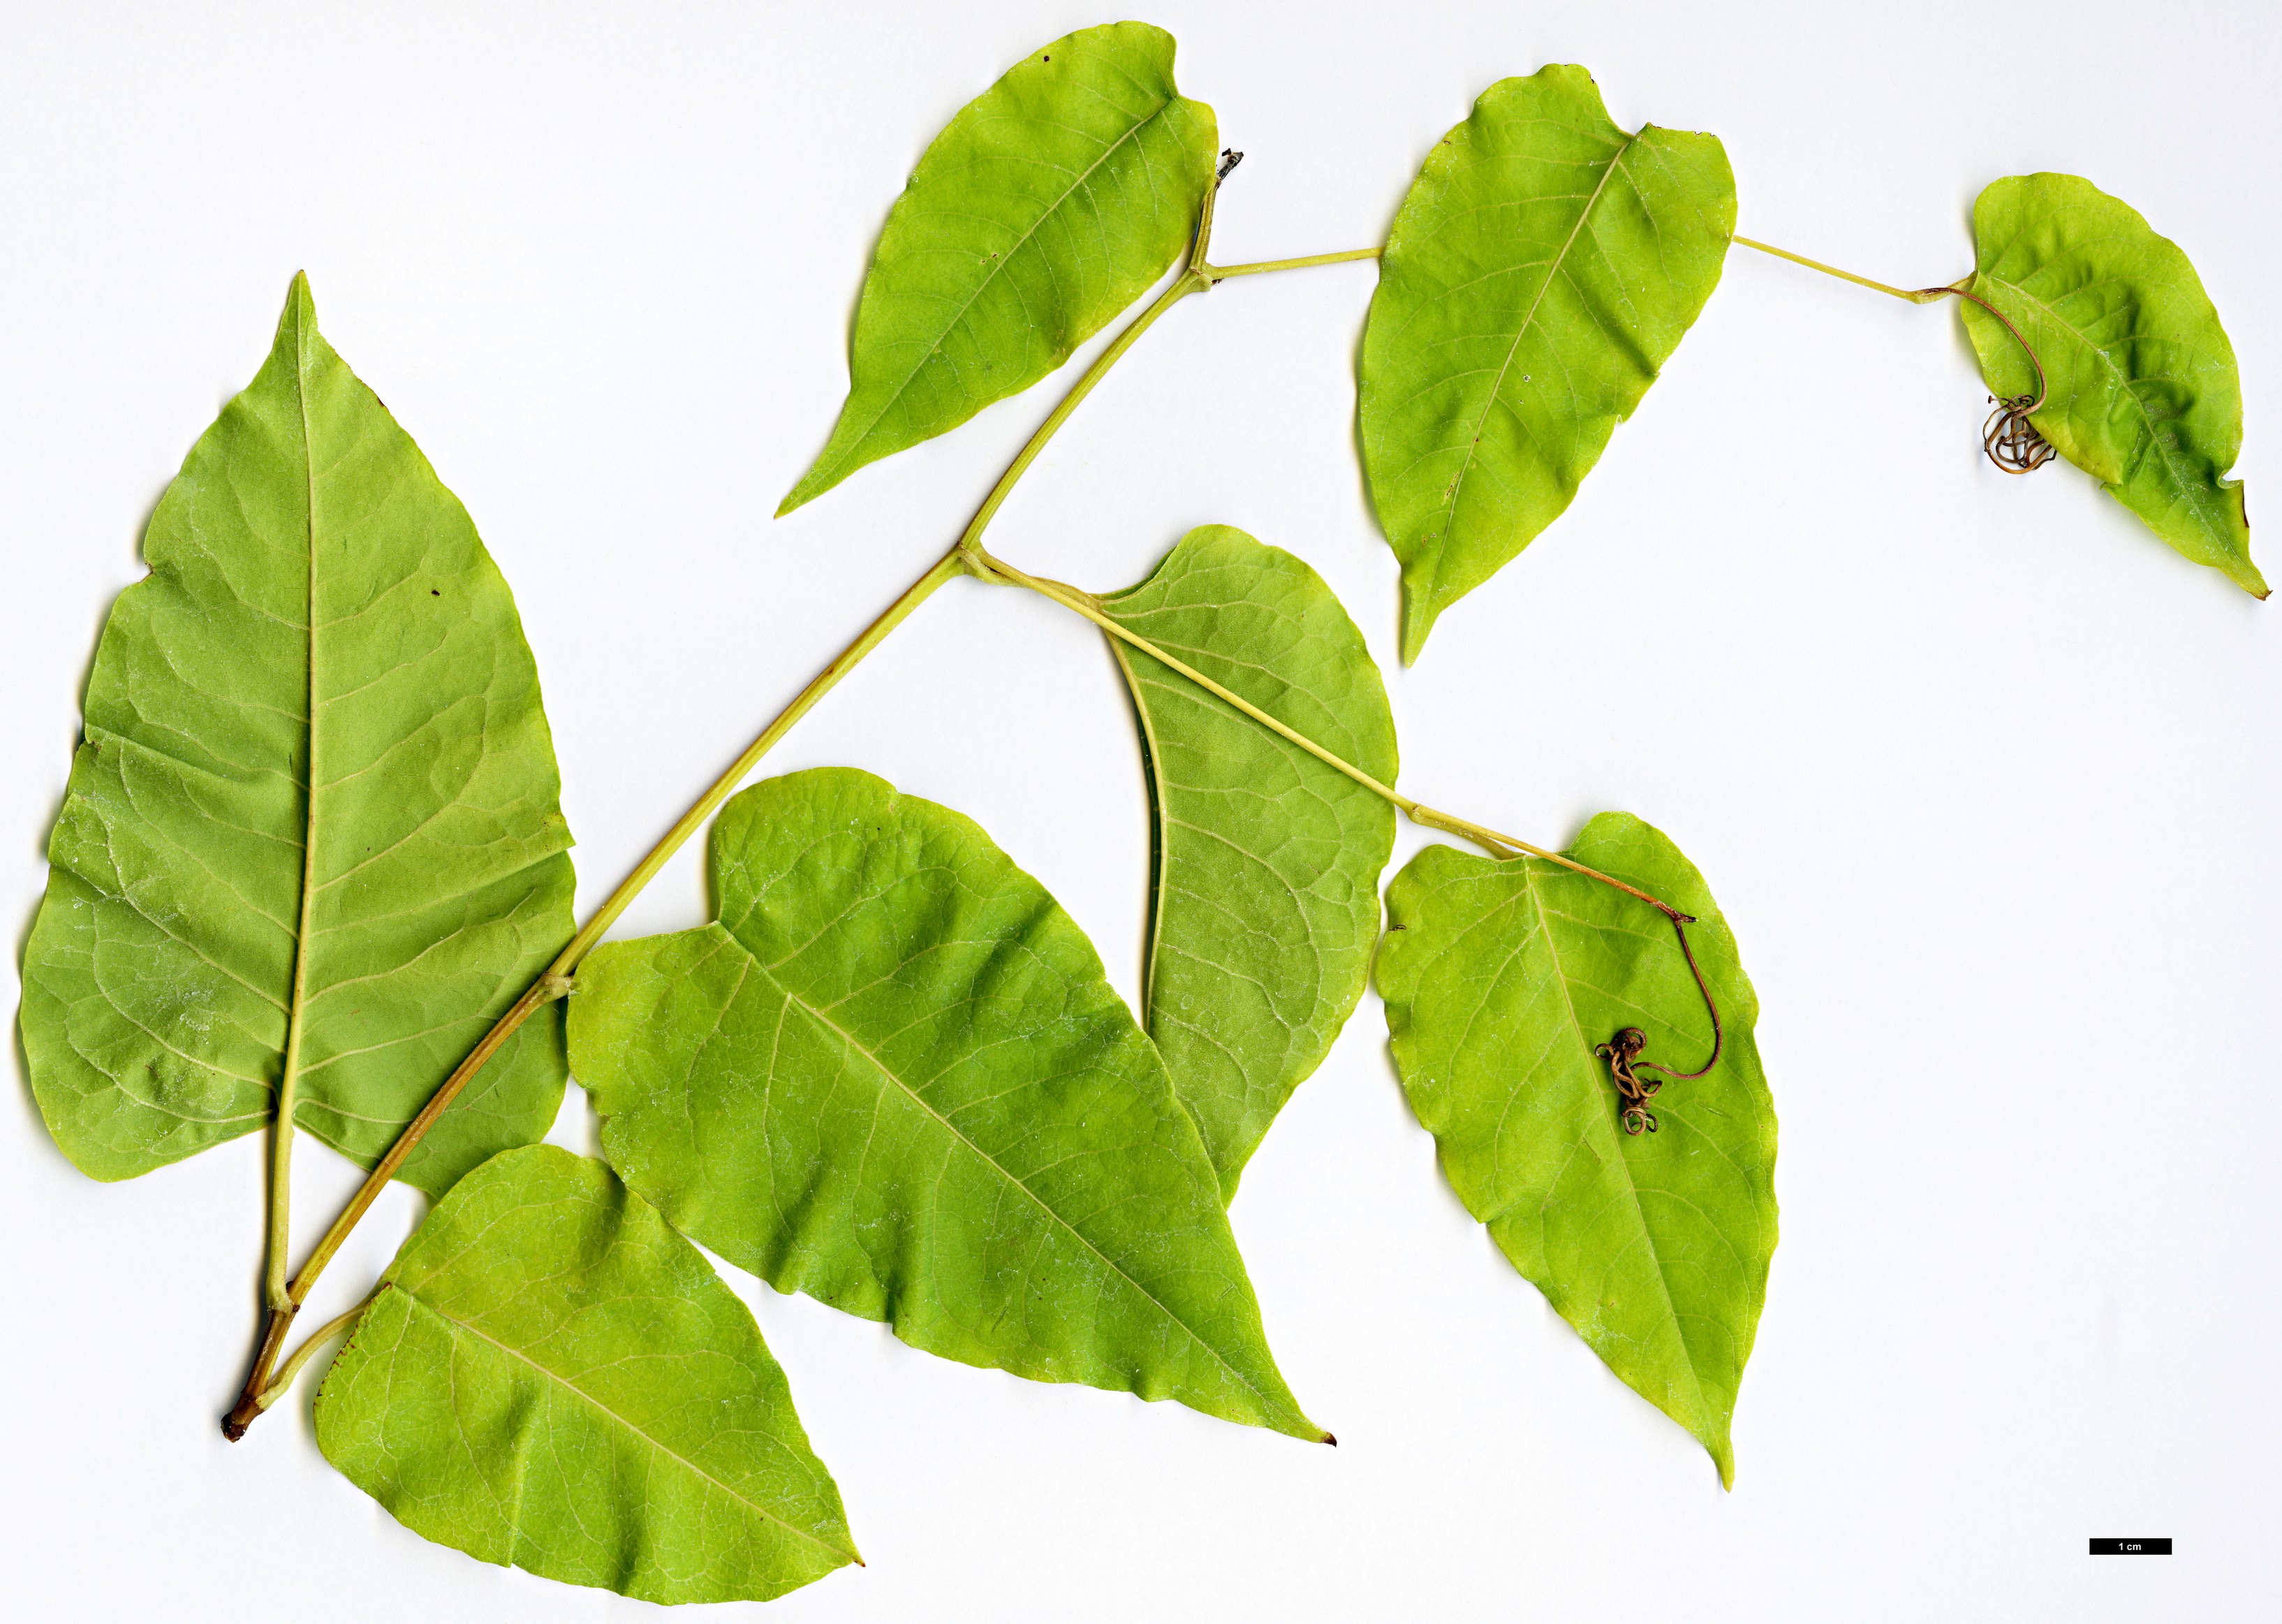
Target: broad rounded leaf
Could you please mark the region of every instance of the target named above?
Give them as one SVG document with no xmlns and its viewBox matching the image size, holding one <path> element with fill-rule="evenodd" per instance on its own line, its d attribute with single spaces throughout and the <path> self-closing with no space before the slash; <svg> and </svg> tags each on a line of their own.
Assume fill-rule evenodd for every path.
<svg viewBox="0 0 2282 1624">
<path fill-rule="evenodd" d="M 1139 650 L 1110 639 L 1140 719 L 1153 812 L 1152 914 L 1144 997 L 1145 1022 L 1231 1197 L 1243 1167 L 1292 1092 L 1320 1063 L 1364 989 L 1379 928 L 1378 877 L 1393 851 L 1396 813 L 1388 803 Z M 1383 683 L 1361 636 L 1328 586 L 1304 562 L 1230 527 L 1192 530 L 1145 583 L 1100 602 L 1111 618 L 1388 785 L 1397 775 L 1396 738 Z"/>
<path fill-rule="evenodd" d="M 1758 1321 L 1776 1231 L 1774 1114 L 1753 1037 L 1758 1005 L 1730 934 L 1697 872 L 1660 833 L 1630 815 L 1607 812 L 1593 820 L 1568 855 L 1697 916 L 1689 934 L 1726 1026 L 1726 1045 L 1706 1077 L 1666 1083 L 1652 1100 L 1659 1131 L 1626 1135 L 1607 1064 L 1594 1053 L 1627 1026 L 1647 1034 L 1646 1059 L 1688 1070 L 1702 1065 L 1712 1045 L 1710 1020 L 1669 922 L 1642 902 L 1553 863 L 1525 858 L 1504 862 L 1430 845 L 1409 864 L 1388 890 L 1391 924 L 1377 970 L 1397 1065 L 1417 1118 L 1437 1138 L 1441 1163 L 1461 1199 L 1509 1258 L 1624 1380 L 1697 1436 L 1732 1485 L 1731 1412 Z"/>
<path fill-rule="evenodd" d="M 75 1164 L 99 1179 L 130 1177 L 265 1125 L 283 1076 L 298 1069 L 298 1123 L 368 1166 L 570 934 L 573 878 L 538 676 L 508 589 L 462 507 L 388 412 L 320 336 L 306 279 L 296 277 L 268 362 L 196 445 L 152 515 L 144 547 L 151 574 L 120 595 L 102 637 L 86 692 L 84 737 L 50 843 L 48 892 L 26 952 L 22 1028 L 34 1091 L 55 1138 Z M 554 1121 L 565 1077 L 560 1019 L 543 1014 L 520 1031 L 415 1151 L 401 1177 L 434 1193 L 496 1150 L 539 1138 Z"/>
<path fill-rule="evenodd" d="M 850 391 L 826 450 L 779 508 L 780 516 L 819 495 L 864 465 L 955 428 L 985 407 L 1044 378 L 1169 268 L 1186 244 L 1213 169 L 1217 136 L 1212 109 L 1180 96 L 1173 82 L 1174 39 L 1148 24 L 1126 22 L 1075 32 L 1031 54 L 953 119 L 929 147 L 889 215 L 862 292 L 854 332 Z"/>
<path fill-rule="evenodd" d="M 1380 524 L 1403 566 L 1402 660 L 1415 661 L 1438 615 L 1507 563 L 1565 509 L 1619 422 L 1634 410 L 1716 286 L 1735 218 L 1735 196 L 1727 159 L 1717 137 L 1649 127 L 1629 136 L 1611 120 L 1590 75 L 1579 66 L 1556 66 L 1492 86 L 1429 156 L 1388 237 L 1361 355 L 1360 404 L 1362 455 Z"/>
<path fill-rule="evenodd" d="M 660 1603 L 769 1599 L 858 1559 L 834 1483 L 811 1449 L 781 1373 L 747 1310 L 700 1254 L 599 1162 L 543 1144 L 499 1154 L 457 1185 L 401 1248 L 323 1384 L 315 1409 L 318 1443 L 335 1465 L 417 1535 L 487 1561 Z"/>
<path fill-rule="evenodd" d="M 2269 590 L 2249 556 L 2249 533 L 2242 483 L 2223 478 L 2237 459 L 2242 435 L 2241 400 L 2235 354 L 2193 267 L 2177 245 L 2155 233 L 2138 213 L 2078 176 L 2046 173 L 2001 179 L 1983 190 L 1974 212 L 1977 268 L 1969 286 L 2015 323 L 2043 364 L 2050 392 L 2030 421 L 2062 455 L 2094 478 L 2184 556 L 2220 571 L 2246 591 L 2263 599 Z M 1960 299 L 1966 325 L 1991 392 L 2007 400 L 2036 392 L 2035 371 L 2013 335 L 1983 310 Z"/>
<path fill-rule="evenodd" d="M 622 1176 L 686 1234 L 774 1285 L 888 1324 L 911 1345 L 970 1364 L 1178 1401 L 1213 1415 L 1317 1439 L 1275 1368 L 1208 1159 L 1152 1046 L 1106 982 L 1091 944 L 1059 905 L 966 819 L 851 769 L 818 769 L 763 782 L 729 802 L 711 835 L 718 922 L 696 930 L 604 946 L 581 968 L 569 1025 L 574 1068 L 603 1115 L 602 1147 Z"/>
</svg>

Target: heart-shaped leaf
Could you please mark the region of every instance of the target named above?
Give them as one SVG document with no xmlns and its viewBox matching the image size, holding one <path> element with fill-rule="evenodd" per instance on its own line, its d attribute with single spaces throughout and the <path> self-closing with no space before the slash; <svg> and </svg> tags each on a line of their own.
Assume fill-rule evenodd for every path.
<svg viewBox="0 0 2282 1624">
<path fill-rule="evenodd" d="M 543 1144 L 499 1154 L 460 1182 L 404 1245 L 329 1373 L 315 1406 L 318 1443 L 336 1466 L 415 1533 L 485 1560 L 659 1603 L 767 1600 L 858 1559 L 834 1483 L 811 1449 L 783 1377 L 747 1310 L 694 1247 L 599 1162 Z"/>
<path fill-rule="evenodd" d="M 763 782 L 730 801 L 711 833 L 718 922 L 698 929 L 602 947 L 581 968 L 569 1026 L 575 1070 L 603 1115 L 603 1149 L 623 1177 L 687 1235 L 774 1285 L 888 1324 L 911 1345 L 969 1364 L 1171 1399 L 1217 1416 L 1318 1440 L 1276 1370 L 1203 1146 L 1150 1044 L 1107 983 L 1091 944 L 1054 900 L 968 820 L 852 769 L 818 769 Z"/>
<path fill-rule="evenodd" d="M 1361 356 L 1360 403 L 1362 455 L 1378 519 L 1403 568 L 1402 660 L 1414 662 L 1438 616 L 1518 553 L 1568 506 L 1619 421 L 1630 416 L 1717 285 L 1735 217 L 1735 193 L 1727 157 L 1717 137 L 1647 127 L 1630 136 L 1611 121 L 1589 74 L 1557 65 L 1492 86 L 1428 157 L 1389 234 Z"/>
<path fill-rule="evenodd" d="M 1126 22 L 1077 31 L 1033 53 L 955 117 L 931 144 L 889 217 L 863 289 L 854 330 L 850 393 L 826 449 L 778 509 L 780 516 L 821 494 L 862 466 L 955 428 L 987 405 L 1021 392 L 1051 372 L 1170 267 L 1187 243 L 1214 167 L 1217 128 L 1211 107 L 1179 96 L 1173 79 L 1174 38 L 1147 24 Z"/>
<path fill-rule="evenodd" d="M 2093 477 L 2184 556 L 2216 569 L 2260 599 L 2269 591 L 2251 556 L 2242 483 L 2223 478 L 2237 459 L 2242 435 L 2241 400 L 2235 354 L 2192 263 L 2173 242 L 2155 233 L 2138 213 L 2078 176 L 2046 173 L 2001 179 L 1983 190 L 1974 208 L 1976 269 L 1969 287 L 2013 321 L 2042 363 L 2048 393 L 2030 421 L 2060 454 Z M 2004 325 L 1968 301 L 1959 301 L 1990 389 L 2002 400 L 2036 394 L 2036 369 Z"/>
<path fill-rule="evenodd" d="M 284 1078 L 293 1079 L 298 1123 L 368 1167 L 570 934 L 573 879 L 538 677 L 509 591 L 464 510 L 384 408 L 320 336 L 306 278 L 296 277 L 268 361 L 192 450 L 151 517 L 144 550 L 151 573 L 118 598 L 87 683 L 85 733 L 51 842 L 49 890 L 26 952 L 21 1023 L 35 1093 L 56 1139 L 77 1166 L 100 1179 L 130 1177 L 265 1125 Z M 553 1122 L 565 1079 L 560 1021 L 544 1013 L 524 1028 L 416 1150 L 400 1176 L 433 1193 L 498 1149 L 539 1138 Z"/>
<path fill-rule="evenodd" d="M 1556 864 L 1524 857 L 1503 862 L 1430 845 L 1388 888 L 1389 929 L 1377 969 L 1396 1061 L 1408 1095 L 1459 1196 L 1509 1258 L 1625 1381 L 1696 1435 L 1732 1485 L 1731 1411 L 1757 1328 L 1776 1232 L 1774 1114 L 1753 1037 L 1758 1005 L 1729 933 L 1698 873 L 1662 834 L 1626 813 L 1595 818 L 1567 855 L 1697 916 L 1689 936 L 1725 1026 L 1725 1040 L 1708 1076 L 1667 1084 L 1652 1101 L 1658 1131 L 1627 1134 L 1609 1066 L 1595 1052 L 1628 1027 L 1646 1035 L 1645 1059 L 1684 1070 L 1702 1066 L 1713 1044 L 1711 1019 L 1670 923 L 1643 902 Z"/>
<path fill-rule="evenodd" d="M 1318 1066 L 1364 989 L 1379 928 L 1378 877 L 1392 852 L 1396 817 L 1390 804 L 1139 650 L 1111 639 L 1141 722 L 1153 820 L 1152 915 L 1145 991 L 1145 1024 L 1210 1152 L 1226 1197 L 1289 1095 Z M 1362 637 L 1329 587 L 1303 561 L 1227 526 L 1192 530 L 1145 583 L 1100 602 L 1119 624 L 1387 784 L 1396 777 L 1396 738 L 1384 687 Z"/>
</svg>

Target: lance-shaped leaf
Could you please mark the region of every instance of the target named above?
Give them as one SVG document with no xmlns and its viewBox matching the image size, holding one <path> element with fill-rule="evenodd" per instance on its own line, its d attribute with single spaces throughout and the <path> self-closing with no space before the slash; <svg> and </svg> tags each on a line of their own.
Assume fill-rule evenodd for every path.
<svg viewBox="0 0 2282 1624">
<path fill-rule="evenodd" d="M 1732 1485 L 1731 1412 L 1758 1320 L 1775 1234 L 1775 1116 L 1752 1035 L 1758 1006 L 1730 934 L 1698 873 L 1662 834 L 1626 813 L 1595 817 L 1568 854 L 1698 917 L 1689 936 L 1725 1025 L 1725 1044 L 1707 1076 L 1666 1083 L 1652 1100 L 1660 1131 L 1628 1136 L 1608 1065 L 1595 1052 L 1628 1026 L 1647 1035 L 1644 1058 L 1685 1071 L 1703 1065 L 1712 1046 L 1712 1022 L 1670 923 L 1643 902 L 1556 864 L 1524 858 L 1503 862 L 1430 845 L 1409 864 L 1388 890 L 1390 926 L 1377 970 L 1397 1066 L 1417 1118 L 1437 1138 L 1441 1164 L 1461 1199 L 1509 1258 L 1625 1381 L 1697 1436 Z"/>
<path fill-rule="evenodd" d="M 659 1603 L 767 1600 L 858 1560 L 834 1483 L 811 1449 L 783 1377 L 748 1311 L 698 1251 L 599 1163 L 544 1144 L 501 1154 L 457 1184 L 401 1249 L 329 1373 L 315 1406 L 318 1441 L 330 1461 L 416 1534 L 487 1561 Z"/>
<path fill-rule="evenodd" d="M 2154 232 L 2138 212 L 2079 177 L 2046 173 L 2001 179 L 1983 190 L 1974 212 L 1977 268 L 1969 287 L 2014 322 L 2043 365 L 2049 393 L 2030 422 L 2062 455 L 2092 476 L 2184 556 L 2220 571 L 2245 590 L 2263 599 L 2269 590 L 2251 558 L 2243 485 L 2223 477 L 2236 461 L 2242 436 L 2241 400 L 2235 354 L 2193 265 L 2177 245 Z M 1983 309 L 1960 299 L 1966 325 L 1991 392 L 2005 400 L 2036 394 L 2036 369 L 2013 335 Z"/>
<path fill-rule="evenodd" d="M 384 408 L 320 336 L 306 279 L 296 276 L 268 361 L 192 450 L 152 515 L 144 547 L 151 574 L 119 597 L 100 641 L 85 696 L 85 733 L 51 842 L 48 892 L 26 952 L 22 1028 L 35 1097 L 65 1154 L 97 1178 L 128 1178 L 265 1125 L 289 1076 L 299 1125 L 368 1166 L 571 933 L 572 875 L 548 729 L 513 598 L 464 510 Z M 434 1193 L 497 1149 L 538 1138 L 554 1120 L 564 1079 L 560 1021 L 541 1015 L 520 1031 L 415 1151 L 402 1177 Z"/>
<path fill-rule="evenodd" d="M 1437 616 L 1516 555 L 1565 509 L 1620 420 L 1630 416 L 1718 283 L 1736 212 L 1732 171 L 1716 136 L 1646 127 L 1630 136 L 1611 120 L 1591 77 L 1580 67 L 1556 66 L 1492 86 L 1430 155 L 1389 234 L 1361 356 L 1360 407 L 1363 459 L 1380 524 L 1403 567 L 1402 660 L 1415 661 Z"/>
<path fill-rule="evenodd" d="M 1186 244 L 1213 169 L 1217 134 L 1211 107 L 1179 96 L 1173 79 L 1174 39 L 1148 24 L 1126 22 L 1075 32 L 1033 53 L 955 117 L 929 147 L 889 215 L 862 292 L 854 330 L 850 390 L 827 447 L 778 509 L 780 516 L 819 495 L 864 465 L 959 426 L 984 407 L 1044 378 L 1169 268 Z"/>
<path fill-rule="evenodd" d="M 582 967 L 569 1025 L 574 1068 L 603 1115 L 603 1149 L 623 1177 L 687 1235 L 774 1285 L 888 1324 L 911 1345 L 966 1363 L 1179 1401 L 1207 1413 L 1317 1440 L 1275 1368 L 1205 1151 L 1153 1047 L 1106 982 L 1091 944 L 1052 898 L 966 819 L 851 769 L 819 769 L 764 782 L 730 801 L 711 834 L 718 921 L 702 929 L 602 947 Z"/>
<path fill-rule="evenodd" d="M 1293 1090 L 1318 1066 L 1364 988 L 1379 927 L 1378 879 L 1392 851 L 1396 816 L 1388 803 L 1145 653 L 1111 639 L 1140 720 L 1153 812 L 1152 912 L 1145 981 L 1145 1022 L 1213 1158 L 1225 1196 L 1232 1196 L 1243 1166 Z M 1121 625 L 1388 785 L 1396 776 L 1396 740 L 1384 687 L 1362 637 L 1329 587 L 1303 561 L 1227 526 L 1193 530 L 1143 584 L 1102 601 L 1101 608 Z"/>
</svg>

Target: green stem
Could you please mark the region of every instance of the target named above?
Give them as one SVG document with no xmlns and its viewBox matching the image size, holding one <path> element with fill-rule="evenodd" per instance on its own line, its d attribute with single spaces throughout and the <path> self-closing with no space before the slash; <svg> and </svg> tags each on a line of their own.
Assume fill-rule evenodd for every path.
<svg viewBox="0 0 2282 1624">
<path fill-rule="evenodd" d="M 1204 265 L 1198 268 L 1213 284 L 1233 277 L 1323 265 L 1378 258 L 1383 252 L 1382 247 L 1372 247 L 1296 258 L 1248 263 L 1229 267 Z"/>
<path fill-rule="evenodd" d="M 1689 917 L 1649 893 L 1561 854 L 1441 812 L 1403 795 L 1109 617 L 1093 596 L 1065 584 L 1026 574 L 975 544 L 967 547 L 969 567 L 981 577 L 1033 590 L 1097 625 L 1113 637 L 1137 649 L 1217 697 L 1249 719 L 1313 756 L 1401 810 L 1413 823 L 1469 838 L 1499 855 L 1526 855 L 1549 861 L 1609 885 L 1653 906 L 1675 921 L 1687 922 Z"/>
<path fill-rule="evenodd" d="M 290 1390 L 296 1379 L 325 1341 L 352 1325 L 378 1296 L 378 1288 L 362 1302 L 312 1333 L 281 1369 L 276 1378 L 255 1400 L 258 1410 L 267 1410 Z"/>
<path fill-rule="evenodd" d="M 573 971 L 635 897 L 793 726 L 918 607 L 950 579 L 973 571 L 981 537 L 1016 484 L 1083 399 L 1159 317 L 1180 299 L 1212 285 L 1199 268 L 1208 240 L 1215 183 L 1208 191 L 1188 263 L 1173 283 L 1094 360 L 997 480 L 958 541 L 788 704 L 671 828 L 551 963 L 485 1035 L 404 1129 L 291 1280 L 271 1297 L 268 1323 L 238 1403 L 223 1423 L 224 1434 L 236 1441 L 260 1412 L 290 1322 L 331 1259 L 439 1116 L 489 1060 L 539 1007 L 570 992 Z M 272 1272 L 283 1282 L 283 1241 L 273 1241 Z"/>
<path fill-rule="evenodd" d="M 1906 290 L 1843 270 L 1794 253 L 1735 234 L 1730 239 L 1735 244 L 1813 269 L 1823 274 L 1915 304 L 1929 303 L 1951 294 L 1955 290 L 1949 287 Z"/>
</svg>

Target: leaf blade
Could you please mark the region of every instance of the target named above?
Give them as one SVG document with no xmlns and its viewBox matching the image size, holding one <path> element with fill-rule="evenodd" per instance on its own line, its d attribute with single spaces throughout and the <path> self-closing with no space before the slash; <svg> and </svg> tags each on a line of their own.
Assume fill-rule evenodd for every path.
<svg viewBox="0 0 2282 1624">
<path fill-rule="evenodd" d="M 1359 363 L 1363 459 L 1381 528 L 1404 567 L 1401 659 L 1413 664 L 1439 615 L 1492 575 L 1564 512 L 1618 423 L 1632 414 L 1716 286 L 1735 219 L 1734 177 L 1717 137 L 1647 127 L 1629 136 L 1611 120 L 1589 74 L 1560 65 L 1492 86 L 1428 157 L 1389 235 Z"/>
<path fill-rule="evenodd" d="M 1233 1196 L 1243 1167 L 1293 1091 L 1319 1065 L 1365 988 L 1380 923 L 1377 881 L 1393 851 L 1396 814 L 1386 801 L 1120 640 L 1109 639 L 1141 724 L 1153 808 L 1153 890 L 1143 1021 L 1212 1155 L 1225 1200 Z M 1398 775 L 1397 742 L 1384 686 L 1362 637 L 1329 587 L 1302 560 L 1228 526 L 1192 530 L 1145 582 L 1100 602 L 1109 617 L 1388 785 Z"/>
<path fill-rule="evenodd" d="M 850 392 L 827 446 L 777 509 L 780 517 L 819 495 L 863 466 L 944 432 L 1045 377 L 1170 267 L 1186 243 L 1212 170 L 1217 138 L 1212 109 L 1180 96 L 1173 81 L 1174 39 L 1147 24 L 1124 22 L 1077 31 L 1031 54 L 953 118 L 931 144 L 889 215 L 861 293 L 851 352 Z"/>
<path fill-rule="evenodd" d="M 402 1248 L 319 1393 L 318 1440 L 328 1459 L 416 1534 L 485 1560 L 660 1603 L 770 1599 L 858 1559 L 834 1484 L 809 1446 L 783 1377 L 748 1312 L 695 1250 L 599 1163 L 541 1144 L 501 1154 L 457 1185 Z"/>
<path fill-rule="evenodd" d="M 1971 288 L 2011 318 L 2043 361 L 2049 393 L 2031 422 L 2065 458 L 2085 470 L 2182 556 L 2220 571 L 2257 598 L 2269 592 L 2250 556 L 2243 483 L 2223 478 L 2240 452 L 2242 409 L 2236 356 L 2214 307 L 2186 255 L 2133 209 L 2080 177 L 2043 173 L 2000 179 L 1983 190 L 1974 208 L 1976 265 Z M 1962 315 L 1991 391 L 2003 400 L 2036 393 L 2035 371 L 2011 333 L 1979 307 L 1961 299 Z"/>
<path fill-rule="evenodd" d="M 297 1122 L 353 1159 L 370 1166 L 454 1063 L 571 932 L 570 843 L 537 675 L 509 591 L 463 510 L 403 431 L 319 334 L 306 278 L 297 276 L 264 368 L 194 447 L 152 516 L 144 545 L 151 574 L 120 594 L 88 682 L 85 735 L 50 843 L 50 888 L 27 949 L 22 1026 L 36 1099 L 65 1154 L 97 1178 L 129 1177 L 262 1126 L 291 1049 L 301 1077 Z M 501 1146 L 536 1139 L 552 1122 L 565 1076 L 558 1018 L 545 1018 L 518 1036 L 408 1162 L 401 1177 L 432 1193 Z"/>
<path fill-rule="evenodd" d="M 1711 1049 L 1710 1022 L 1675 938 L 1646 905 L 1558 866 L 1524 857 L 1503 862 L 1430 845 L 1397 876 L 1387 895 L 1391 925 L 1377 972 L 1399 1072 L 1417 1118 L 1435 1137 L 1445 1175 L 1504 1254 L 1622 1379 L 1699 1438 L 1731 1487 L 1733 1404 L 1756 1333 L 1776 1235 L 1774 1115 L 1754 1041 L 1757 1001 L 1725 923 L 1697 872 L 1667 839 L 1635 818 L 1603 813 L 1569 850 L 1574 859 L 1638 886 L 1697 916 L 1690 936 L 1726 1026 L 1720 1060 L 1705 1078 L 1669 1084 L 1653 1101 L 1664 1126 L 1653 1136 L 1624 1134 L 1608 1069 L 1593 1051 L 1627 1024 L 1649 1034 L 1648 1058 L 1694 1068 Z"/>
<path fill-rule="evenodd" d="M 604 1117 L 603 1149 L 623 1177 L 692 1238 L 771 1283 L 889 1325 L 914 1348 L 1041 1380 L 1080 1381 L 1317 1439 L 1276 1370 L 1203 1147 L 1147 1042 L 1106 981 L 1091 945 L 1051 897 L 968 820 L 850 769 L 818 769 L 763 782 L 728 803 L 711 838 L 719 919 L 698 930 L 604 946 L 583 967 L 570 1022 L 575 1067 Z"/>
</svg>

